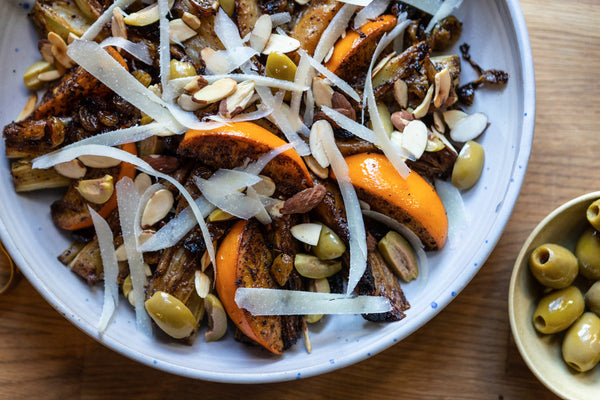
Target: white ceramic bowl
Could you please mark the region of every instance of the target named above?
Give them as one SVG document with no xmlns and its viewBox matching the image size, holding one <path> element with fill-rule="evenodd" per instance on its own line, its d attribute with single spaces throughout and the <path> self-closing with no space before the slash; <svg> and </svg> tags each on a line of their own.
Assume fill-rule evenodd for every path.
<svg viewBox="0 0 600 400">
<path fill-rule="evenodd" d="M 564 332 L 552 335 L 539 334 L 532 324 L 532 316 L 539 301 L 543 295 L 542 288 L 530 272 L 528 263 L 529 257 L 535 248 L 545 243 L 556 243 L 573 250 L 578 237 L 589 225 L 586 219 L 586 210 L 591 203 L 600 198 L 600 192 L 593 192 L 578 197 L 560 206 L 541 221 L 526 240 L 515 263 L 509 289 L 509 317 L 514 339 L 523 359 L 531 370 L 542 383 L 560 397 L 570 400 L 586 400 L 597 398 L 600 391 L 600 365 L 585 373 L 579 373 L 569 368 L 562 358 L 561 345 Z M 586 286 L 579 287 L 585 292 Z M 581 282 L 589 286 L 590 282 Z"/>
<path fill-rule="evenodd" d="M 52 225 L 48 204 L 59 196 L 57 192 L 18 195 L 13 191 L 8 162 L 4 158 L 0 163 L 0 183 L 5 189 L 0 192 L 0 236 L 25 275 L 50 304 L 79 328 L 110 348 L 142 363 L 173 373 L 200 379 L 228 382 L 269 382 L 296 379 L 323 373 L 360 361 L 391 346 L 416 330 L 432 318 L 460 292 L 481 267 L 497 242 L 513 209 L 524 177 L 532 142 L 535 105 L 533 65 L 527 32 L 518 1 L 486 1 L 466 0 L 456 15 L 464 22 L 461 43 L 469 42 L 473 56 L 483 67 L 503 69 L 510 74 L 510 81 L 503 90 L 480 90 L 470 111 L 482 111 L 488 114 L 491 125 L 480 141 L 486 151 L 486 162 L 481 181 L 463 196 L 469 218 L 466 229 L 458 235 L 452 235 L 443 250 L 430 256 L 430 271 L 415 282 L 403 287 L 412 306 L 404 320 L 389 324 L 368 323 L 359 316 L 330 316 L 312 329 L 312 354 L 307 354 L 301 342 L 279 358 L 235 342 L 231 331 L 223 341 L 207 344 L 199 337 L 191 348 L 159 337 L 149 338 L 136 333 L 134 312 L 122 302 L 113 321 L 103 337 L 99 337 L 95 327 L 100 315 L 103 295 L 101 285 L 92 289 L 55 259 L 70 241 Z M 22 84 L 22 74 L 26 67 L 39 58 L 35 45 L 37 38 L 25 17 L 32 0 L 13 0 L 0 3 L 0 65 L 3 72 L 0 85 L 4 90 L 0 100 L 0 125 L 6 124 L 18 115 L 28 94 Z M 477 74 L 464 62 L 463 82 L 473 80 Z M 5 153 L 2 142 L 0 152 Z"/>
</svg>

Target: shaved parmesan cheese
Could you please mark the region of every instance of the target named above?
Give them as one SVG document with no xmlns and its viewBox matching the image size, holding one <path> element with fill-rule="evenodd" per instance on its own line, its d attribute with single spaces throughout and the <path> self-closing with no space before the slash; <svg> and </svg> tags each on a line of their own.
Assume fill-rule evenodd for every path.
<svg viewBox="0 0 600 400">
<path fill-rule="evenodd" d="M 120 37 L 109 37 L 101 42 L 100 46 L 104 48 L 109 46 L 113 46 L 118 47 L 126 51 L 134 57 L 148 65 L 152 65 L 152 59 L 149 52 L 148 46 L 141 42 L 135 43 L 124 38 Z"/>
<path fill-rule="evenodd" d="M 346 31 L 349 22 L 357 8 L 356 5 L 345 4 L 337 13 L 328 25 L 321 37 L 314 51 L 314 58 L 318 63 L 322 62 L 329 51 L 333 48 L 335 43 L 342 34 Z"/>
<path fill-rule="evenodd" d="M 305 87 L 308 89 L 309 84 L 312 80 L 312 73 L 310 63 L 307 57 L 303 53 L 301 55 L 296 72 L 294 82 L 295 87 Z M 290 105 L 290 113 L 293 115 L 299 115 L 300 111 L 300 107 L 302 98 L 302 91 L 296 91 L 292 93 Z"/>
<path fill-rule="evenodd" d="M 391 31 L 383 36 L 379 42 L 373 54 L 369 68 L 367 72 L 365 82 L 363 104 L 367 104 L 373 127 L 376 139 L 376 143 L 383 151 L 385 155 L 390 161 L 402 177 L 405 178 L 410 174 L 410 170 L 406 165 L 401 155 L 397 152 L 395 147 L 391 142 L 387 134 L 377 107 L 372 86 L 372 70 L 374 65 L 382 50 L 388 46 L 393 41 L 395 37 L 401 34 L 408 25 L 410 21 L 404 21 L 399 24 Z"/>
<path fill-rule="evenodd" d="M 167 14 L 169 11 L 169 7 L 168 0 L 158 0 L 159 16 L 159 66 L 161 83 L 163 90 L 163 99 L 168 95 L 168 88 L 167 84 L 170 78 L 170 26 L 169 21 L 167 18 Z"/>
<path fill-rule="evenodd" d="M 135 224 L 136 212 L 140 198 L 136 186 L 130 178 L 126 177 L 117 182 L 116 189 L 118 204 L 118 209 L 124 245 L 127 253 L 127 258 L 131 277 L 133 298 L 135 303 L 136 325 L 138 330 L 150 336 L 152 335 L 152 329 L 150 319 L 144 308 L 145 297 L 146 275 L 144 269 L 144 263 L 142 255 L 137 249 L 137 242 Z"/>
<path fill-rule="evenodd" d="M 428 281 L 429 273 L 429 265 L 422 241 L 420 239 L 412 230 L 398 221 L 384 214 L 375 211 L 367 210 L 363 210 L 362 213 L 366 216 L 382 223 L 386 225 L 400 234 L 409 242 L 415 253 L 419 270 L 419 280 L 423 281 L 419 285 L 423 285 Z"/>
<path fill-rule="evenodd" d="M 179 181 L 168 175 L 155 170 L 148 163 L 133 155 L 125 151 L 111 147 L 99 145 L 86 145 L 66 150 L 58 150 L 39 157 L 33 160 L 33 168 L 38 169 L 43 169 L 48 168 L 60 163 L 69 161 L 82 155 L 98 155 L 111 157 L 134 165 L 140 170 L 148 174 L 168 181 L 175 186 L 184 197 L 190 206 L 202 232 L 206 247 L 212 262 L 215 263 L 215 253 L 210 234 L 203 216 L 190 193 L 184 187 Z"/>
<path fill-rule="evenodd" d="M 311 88 L 309 88 L 305 95 L 305 104 L 304 121 L 308 122 L 310 126 L 311 125 L 314 118 L 314 110 L 315 102 L 313 93 Z"/>
<path fill-rule="evenodd" d="M 255 161 L 247 165 L 243 170 L 247 173 L 257 175 L 262 171 L 267 164 L 280 154 L 295 147 L 296 143 L 287 143 L 289 144 L 282 145 L 268 152 L 263 154 Z"/>
<path fill-rule="evenodd" d="M 448 244 L 451 249 L 459 242 L 460 236 L 469 225 L 470 219 L 467 213 L 463 199 L 459 190 L 451 184 L 453 183 L 440 180 L 435 180 L 435 188 L 446 210 L 448 218 Z"/>
<path fill-rule="evenodd" d="M 255 111 L 241 114 L 237 115 L 232 118 L 225 118 L 219 115 L 208 116 L 208 119 L 225 124 L 233 123 L 238 122 L 259 120 L 267 117 L 274 111 L 268 107 L 264 107 Z"/>
<path fill-rule="evenodd" d="M 240 36 L 239 31 L 236 25 L 222 8 L 219 9 L 214 20 L 214 29 L 215 33 L 227 51 L 227 57 L 230 61 L 229 67 L 234 67 L 234 68 L 223 73 L 231 72 L 234 69 L 238 68 L 244 64 L 254 55 L 258 54 L 256 51 L 249 47 L 244 46 L 243 40 Z"/>
<path fill-rule="evenodd" d="M 349 4 L 364 7 L 368 6 L 373 0 L 339 0 L 344 3 Z"/>
<path fill-rule="evenodd" d="M 448 16 L 456 9 L 461 6 L 462 0 L 445 0 L 440 6 L 433 16 L 425 30 L 426 32 L 430 32 L 437 23 Z"/>
<path fill-rule="evenodd" d="M 210 84 L 221 79 L 230 78 L 239 82 L 251 80 L 258 86 L 264 86 L 295 92 L 301 92 L 309 88 L 306 84 L 302 86 L 298 85 L 294 82 L 264 76 L 247 74 L 224 74 L 220 75 L 203 75 L 202 77 L 206 79 Z M 181 88 L 181 89 L 195 77 L 190 77 L 188 78 L 181 78 L 170 81 L 170 84 L 175 84 L 177 88 Z"/>
<path fill-rule="evenodd" d="M 348 167 L 341 153 L 336 145 L 332 130 L 326 131 L 324 129 L 320 136 L 323 147 L 337 180 L 346 210 L 350 240 L 350 264 L 348 280 L 347 294 L 351 294 L 366 270 L 367 264 L 367 255 L 366 234 L 359 201 L 353 186 L 350 180 Z"/>
<path fill-rule="evenodd" d="M 247 196 L 251 199 L 257 201 L 261 206 L 259 210 L 254 217 L 260 222 L 265 225 L 270 224 L 272 220 L 256 190 L 252 187 L 247 187 Z"/>
<path fill-rule="evenodd" d="M 373 0 L 370 4 L 359 11 L 356 15 L 354 19 L 354 29 L 357 29 L 369 21 L 374 19 L 383 14 L 387 8 L 391 0 Z"/>
<path fill-rule="evenodd" d="M 107 132 L 86 138 L 68 145 L 62 148 L 63 151 L 70 148 L 93 144 L 108 146 L 116 146 L 127 143 L 137 142 L 153 136 L 162 136 L 166 134 L 172 134 L 172 132 L 168 131 L 161 125 L 157 123 L 150 123 L 150 124 L 131 127 Z"/>
<path fill-rule="evenodd" d="M 350 132 L 358 137 L 371 143 L 376 143 L 376 139 L 375 134 L 372 130 L 363 125 L 358 123 L 342 114 L 326 106 L 322 106 L 321 109 L 328 117 L 336 123 L 342 128 Z"/>
<path fill-rule="evenodd" d="M 204 60 L 208 71 L 212 74 L 226 74 L 240 67 L 257 54 L 251 47 L 238 47 L 231 50 L 220 50 L 215 52 L 208 58 Z"/>
<path fill-rule="evenodd" d="M 86 32 L 79 38 L 82 40 L 93 40 L 100 32 L 106 23 L 110 21 L 113 16 L 114 9 L 118 7 L 122 9 L 126 8 L 136 0 L 117 0 L 86 30 Z"/>
<path fill-rule="evenodd" d="M 109 225 L 95 210 L 88 206 L 93 222 L 99 245 L 103 268 L 104 282 L 104 302 L 101 317 L 98 323 L 98 330 L 101 335 L 105 331 L 114 313 L 118 304 L 118 287 L 117 278 L 119 269 L 113 242 L 113 234 Z"/>
<path fill-rule="evenodd" d="M 188 206 L 154 234 L 144 243 L 140 246 L 139 250 L 143 252 L 149 252 L 161 250 L 173 246 L 188 234 L 198 223 L 190 206 Z M 198 197 L 195 202 L 201 213 L 203 218 L 205 218 L 216 208 L 202 197 Z"/>
<path fill-rule="evenodd" d="M 140 245 L 139 238 L 142 232 L 141 224 L 142 216 L 146 206 L 153 194 L 157 192 L 162 189 L 167 189 L 161 184 L 157 183 L 148 187 L 141 195 L 138 203 L 137 208 L 135 213 L 134 230 L 136 241 L 136 251 L 140 252 L 139 249 Z"/>
<path fill-rule="evenodd" d="M 345 93 L 349 95 L 353 99 L 358 102 L 360 102 L 360 97 L 356 91 L 346 82 L 340 78 L 324 66 L 308 55 L 303 49 L 299 49 L 298 53 L 307 57 L 312 67 L 327 78 L 336 86 Z"/>
<path fill-rule="evenodd" d="M 238 307 L 245 309 L 254 315 L 297 315 L 320 314 L 350 314 L 381 313 L 391 311 L 391 305 L 387 298 L 374 296 L 362 296 L 352 297 L 342 294 L 321 293 L 313 292 L 275 289 L 253 288 L 240 287 L 236 290 L 235 300 Z"/>
<path fill-rule="evenodd" d="M 438 10 L 442 2 L 441 0 L 401 0 L 405 3 L 423 11 L 433 16 Z"/>
<path fill-rule="evenodd" d="M 120 96 L 164 126 L 175 132 L 180 132 L 184 130 L 183 126 L 175 120 L 167 108 L 165 103 L 136 79 L 125 69 L 98 44 L 90 41 L 76 40 L 69 47 L 67 53 L 74 61 Z"/>
<path fill-rule="evenodd" d="M 272 14 L 271 17 L 272 25 L 275 27 L 280 25 L 285 24 L 291 21 L 291 16 L 289 12 L 279 12 L 281 13 Z"/>
</svg>

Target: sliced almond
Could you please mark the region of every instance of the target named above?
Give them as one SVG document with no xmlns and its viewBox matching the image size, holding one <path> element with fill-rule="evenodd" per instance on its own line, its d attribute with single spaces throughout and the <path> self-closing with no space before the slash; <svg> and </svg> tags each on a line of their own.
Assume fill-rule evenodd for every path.
<svg viewBox="0 0 600 400">
<path fill-rule="evenodd" d="M 231 118 L 245 110 L 251 102 L 253 98 L 255 86 L 255 81 L 245 81 L 238 84 L 235 92 L 220 102 L 224 106 L 219 109 L 220 114 L 226 118 Z"/>
<path fill-rule="evenodd" d="M 434 127 L 438 132 L 443 133 L 445 132 L 445 127 L 443 117 L 440 111 L 435 111 L 433 114 Z"/>
<path fill-rule="evenodd" d="M 191 29 L 195 30 L 199 29 L 201 25 L 201 21 L 199 17 L 186 11 L 185 11 L 182 16 L 181 18 Z"/>
<path fill-rule="evenodd" d="M 265 208 L 267 212 L 272 219 L 281 218 L 282 216 L 281 209 L 282 209 L 285 203 L 285 201 L 278 199 L 271 199 L 269 203 L 265 206 Z"/>
<path fill-rule="evenodd" d="M 315 103 L 318 108 L 325 106 L 332 108 L 332 99 L 334 92 L 333 88 L 328 84 L 326 80 L 320 77 L 314 77 L 312 83 L 312 89 Z"/>
<path fill-rule="evenodd" d="M 197 32 L 186 24 L 183 20 L 179 18 L 169 21 L 169 38 L 171 43 L 180 44 L 193 37 L 197 35 Z"/>
<path fill-rule="evenodd" d="M 205 304 L 208 320 L 208 328 L 205 334 L 205 338 L 207 342 L 215 341 L 221 339 L 225 334 L 227 330 L 228 320 L 227 313 L 226 313 L 220 300 L 214 294 L 208 294 L 205 300 Z"/>
<path fill-rule="evenodd" d="M 410 122 L 404 129 L 402 136 L 402 147 L 413 155 L 417 159 L 419 159 L 425 150 L 427 145 L 428 137 L 428 130 L 425 124 L 419 120 L 415 120 Z"/>
<path fill-rule="evenodd" d="M 92 168 L 109 168 L 114 167 L 120 164 L 121 162 L 120 160 L 109 157 L 104 156 L 88 155 L 83 155 L 77 158 L 86 166 Z"/>
<path fill-rule="evenodd" d="M 359 199 L 359 203 L 361 210 L 370 210 L 371 208 L 370 204 L 364 201 Z"/>
<path fill-rule="evenodd" d="M 114 37 L 119 37 L 127 39 L 127 30 L 122 11 L 118 6 L 113 11 L 113 16 L 111 22 L 111 32 Z"/>
<path fill-rule="evenodd" d="M 188 111 L 193 112 L 203 108 L 203 105 L 193 101 L 192 96 L 187 94 L 181 94 L 177 99 L 177 103 L 184 111 Z"/>
<path fill-rule="evenodd" d="M 68 47 L 65 41 L 59 35 L 54 32 L 49 32 L 47 37 L 52 45 L 51 51 L 54 58 L 60 64 L 67 69 L 72 68 L 75 64 L 67 54 Z"/>
<path fill-rule="evenodd" d="M 334 46 L 332 46 L 325 57 L 323 61 L 323 63 L 327 63 L 329 61 L 333 54 L 334 48 Z"/>
<path fill-rule="evenodd" d="M 158 84 L 152 84 L 154 85 L 149 85 L 148 88 L 153 94 L 160 98 L 161 96 L 162 98 L 162 89 L 160 85 Z"/>
<path fill-rule="evenodd" d="M 138 238 L 138 243 L 140 246 L 142 245 L 150 239 L 156 232 L 155 230 L 149 229 L 144 229 L 140 234 Z"/>
<path fill-rule="evenodd" d="M 276 189 L 276 185 L 274 181 L 270 177 L 263 175 L 258 175 L 261 179 L 261 181 L 251 186 L 257 193 L 257 194 L 269 197 L 275 193 Z"/>
<path fill-rule="evenodd" d="M 15 120 L 15 122 L 19 122 L 29 118 L 35 109 L 37 102 L 37 94 L 32 94 L 34 95 L 29 96 L 25 106 Z"/>
<path fill-rule="evenodd" d="M 60 72 L 56 69 L 44 72 L 38 74 L 37 79 L 42 82 L 48 82 L 53 81 L 60 78 L 62 76 Z"/>
<path fill-rule="evenodd" d="M 327 168 L 329 165 L 329 161 L 326 154 L 322 144 L 322 139 L 323 135 L 333 135 L 333 130 L 330 123 L 326 120 L 320 120 L 315 122 L 312 126 L 310 131 L 309 142 L 311 153 L 314 158 L 322 168 Z"/>
<path fill-rule="evenodd" d="M 434 81 L 435 82 L 434 105 L 435 108 L 438 109 L 444 105 L 449 96 L 452 85 L 452 80 L 448 68 L 444 68 L 441 72 L 436 73 Z"/>
<path fill-rule="evenodd" d="M 273 52 L 289 53 L 296 50 L 300 47 L 300 43 L 298 40 L 288 36 L 272 33 L 265 47 L 261 53 L 267 55 Z"/>
<path fill-rule="evenodd" d="M 213 83 L 201 89 L 193 94 L 192 99 L 195 102 L 203 105 L 207 104 L 211 104 L 221 100 L 225 98 L 234 93 L 237 87 L 236 81 L 230 78 L 225 78 L 216 81 Z"/>
<path fill-rule="evenodd" d="M 293 226 L 290 230 L 292 236 L 298 240 L 304 243 L 315 246 L 318 244 L 321 231 L 323 225 L 314 223 L 304 223 Z"/>
<path fill-rule="evenodd" d="M 322 167 L 316 160 L 313 156 L 306 156 L 305 155 L 304 160 L 308 168 L 318 177 L 322 179 L 324 179 L 328 178 L 329 174 L 329 169 L 327 168 Z"/>
<path fill-rule="evenodd" d="M 116 248 L 115 251 L 116 258 L 118 262 L 124 262 L 128 261 L 126 246 L 122 244 Z M 124 292 L 124 296 L 125 294 L 127 297 L 127 293 Z"/>
<path fill-rule="evenodd" d="M 262 52 L 267 44 L 271 35 L 273 27 L 271 16 L 267 14 L 263 14 L 258 18 L 250 35 L 250 46 L 258 52 Z"/>
<path fill-rule="evenodd" d="M 71 32 L 70 31 L 67 37 L 67 44 L 69 44 L 69 45 L 80 38 L 79 36 Z"/>
<path fill-rule="evenodd" d="M 86 201 L 96 204 L 103 204 L 107 202 L 113 194 L 114 190 L 113 177 L 110 175 L 106 175 L 96 179 L 83 180 L 78 183 L 76 189 Z"/>
<path fill-rule="evenodd" d="M 195 277 L 194 281 L 196 293 L 197 293 L 199 297 L 203 299 L 207 297 L 210 291 L 211 285 L 211 281 L 210 277 L 203 272 L 196 269 L 195 273 Z"/>
<path fill-rule="evenodd" d="M 204 77 L 200 76 L 196 76 L 188 83 L 184 86 L 184 90 L 192 94 L 205 87 L 208 86 L 208 82 Z"/>
<path fill-rule="evenodd" d="M 200 260 L 201 271 L 206 271 L 206 270 L 211 264 L 210 256 L 208 252 L 209 251 L 205 251 Z"/>
<path fill-rule="evenodd" d="M 466 118 L 468 114 L 460 110 L 448 110 L 443 112 L 443 114 L 444 120 L 450 129 L 454 128 L 454 127 L 461 119 Z"/>
<path fill-rule="evenodd" d="M 55 64 L 55 60 L 54 57 L 52 53 L 52 49 L 53 45 L 50 41 L 46 39 L 39 40 L 38 47 L 41 55 L 44 60 L 51 64 Z"/>
<path fill-rule="evenodd" d="M 124 22 L 128 25 L 135 26 L 145 26 L 149 25 L 158 21 L 160 16 L 158 4 L 156 1 L 155 3 L 136 12 L 132 13 L 128 15 L 124 18 Z M 168 0 L 168 6 L 170 10 L 173 5 L 175 0 Z"/>
<path fill-rule="evenodd" d="M 84 177 L 87 171 L 87 169 L 79 160 L 75 159 L 67 162 L 60 163 L 54 166 L 54 168 L 59 174 L 68 178 L 75 179 L 80 179 Z"/>
<path fill-rule="evenodd" d="M 467 116 L 456 123 L 450 132 L 451 139 L 457 142 L 465 142 L 476 139 L 487 127 L 488 119 L 486 114 L 479 112 Z"/>
<path fill-rule="evenodd" d="M 428 133 L 428 138 L 427 145 L 425 151 L 428 152 L 434 152 L 443 150 L 446 147 L 444 143 L 440 138 L 440 134 L 434 129 L 430 129 Z"/>
<path fill-rule="evenodd" d="M 144 209 L 141 220 L 142 229 L 145 229 L 152 226 L 167 216 L 174 204 L 174 198 L 172 192 L 166 189 L 160 189 L 151 196 Z"/>
<path fill-rule="evenodd" d="M 296 3 L 300 5 L 305 5 L 311 0 L 295 0 Z"/>
<path fill-rule="evenodd" d="M 420 119 L 427 115 L 433 95 L 434 91 L 434 85 L 431 85 L 428 90 L 422 102 L 413 112 L 413 114 L 416 119 Z"/>
<path fill-rule="evenodd" d="M 396 54 L 394 51 L 386 56 L 373 68 L 372 72 L 371 77 L 373 77 L 389 62 L 391 58 L 395 56 Z"/>
<path fill-rule="evenodd" d="M 227 212 L 220 209 L 215 209 L 215 210 L 211 212 L 207 218 L 208 223 L 209 222 L 214 222 L 231 220 L 235 218 L 234 216 Z"/>
<path fill-rule="evenodd" d="M 390 119 L 392 124 L 398 131 L 403 132 L 404 129 L 414 118 L 411 113 L 405 110 L 401 110 L 403 111 L 398 111 L 391 114 Z"/>
<path fill-rule="evenodd" d="M 394 82 L 394 88 L 393 92 L 394 98 L 401 108 L 406 108 L 408 105 L 408 86 L 404 80 L 399 79 Z"/>
<path fill-rule="evenodd" d="M 145 190 L 151 186 L 152 184 L 152 180 L 150 176 L 148 174 L 144 173 L 140 173 L 134 178 L 134 183 L 140 195 L 145 192 Z"/>
</svg>

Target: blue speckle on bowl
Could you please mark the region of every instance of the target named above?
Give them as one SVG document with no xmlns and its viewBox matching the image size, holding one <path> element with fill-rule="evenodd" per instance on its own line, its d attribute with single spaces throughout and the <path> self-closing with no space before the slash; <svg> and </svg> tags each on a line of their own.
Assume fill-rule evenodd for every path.
<svg viewBox="0 0 600 400">
<path fill-rule="evenodd" d="M 431 305 L 432 308 L 435 309 L 439 306 L 438 305 L 436 302 L 432 302 Z"/>
<path fill-rule="evenodd" d="M 153 364 L 156 365 L 158 364 L 158 361 L 157 360 L 153 360 Z"/>
<path fill-rule="evenodd" d="M 335 360 L 333 359 L 331 359 L 330 358 L 329 363 L 333 365 L 334 363 L 335 365 Z"/>
<path fill-rule="evenodd" d="M 296 376 L 297 381 L 298 380 L 301 379 L 301 374 L 299 371 Z"/>
<path fill-rule="evenodd" d="M 452 298 L 453 296 L 454 298 L 457 294 L 457 292 L 453 291 L 451 293 Z"/>
</svg>

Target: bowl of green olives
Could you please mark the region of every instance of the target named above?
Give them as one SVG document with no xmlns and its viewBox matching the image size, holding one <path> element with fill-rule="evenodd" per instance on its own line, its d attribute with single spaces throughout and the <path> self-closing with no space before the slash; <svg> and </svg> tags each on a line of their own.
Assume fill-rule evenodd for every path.
<svg viewBox="0 0 600 400">
<path fill-rule="evenodd" d="M 526 240 L 516 260 L 511 278 L 509 293 L 509 317 L 514 340 L 524 361 L 542 383 L 561 398 L 573 400 L 598 398 L 600 391 L 600 192 L 593 192 L 574 199 L 559 207 L 542 220 Z"/>
</svg>

